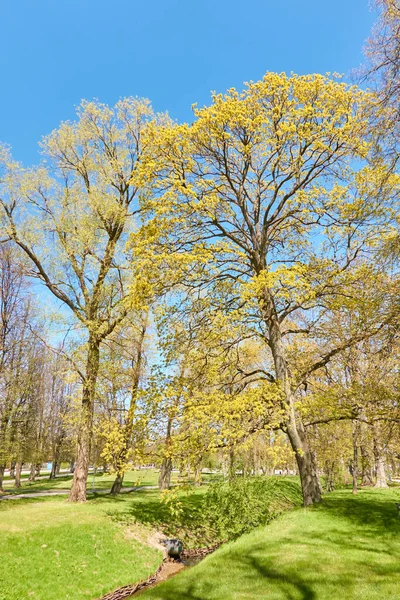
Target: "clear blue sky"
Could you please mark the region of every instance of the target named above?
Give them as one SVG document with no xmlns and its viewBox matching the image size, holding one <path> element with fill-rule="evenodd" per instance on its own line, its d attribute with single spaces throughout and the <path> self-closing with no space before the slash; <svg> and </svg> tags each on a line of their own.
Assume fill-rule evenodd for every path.
<svg viewBox="0 0 400 600">
<path fill-rule="evenodd" d="M 191 118 L 190 105 L 195 102 L 202 105 L 209 101 L 210 90 L 222 91 L 233 86 L 241 88 L 244 81 L 259 79 L 266 70 L 302 73 L 335 71 L 347 74 L 362 61 L 362 47 L 376 16 L 369 9 L 368 0 L 199 0 L 6 0 L 0 0 L 0 140 L 13 146 L 15 158 L 28 164 L 38 162 L 37 142 L 63 120 L 73 118 L 75 107 L 82 98 L 97 98 L 106 103 L 114 103 L 118 98 L 131 95 L 149 97 L 157 110 L 168 110 L 174 118 L 185 121 Z"/>
</svg>

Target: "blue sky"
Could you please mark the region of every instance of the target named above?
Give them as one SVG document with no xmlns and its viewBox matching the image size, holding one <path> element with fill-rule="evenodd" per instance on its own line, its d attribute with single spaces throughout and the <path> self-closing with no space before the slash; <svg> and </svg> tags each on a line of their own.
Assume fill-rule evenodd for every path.
<svg viewBox="0 0 400 600">
<path fill-rule="evenodd" d="M 177 120 L 190 120 L 190 105 L 195 102 L 201 105 L 209 102 L 210 90 L 223 91 L 232 86 L 241 88 L 244 81 L 259 79 L 266 70 L 302 73 L 335 71 L 347 74 L 362 61 L 362 47 L 376 16 L 369 9 L 368 0 L 210 0 L 146 0 L 0 0 L 0 140 L 13 146 L 15 158 L 29 164 L 38 162 L 37 141 L 64 120 L 73 118 L 75 107 L 82 98 L 97 98 L 106 103 L 113 103 L 121 97 L 132 95 L 149 97 L 158 111 L 168 110 Z"/>
</svg>

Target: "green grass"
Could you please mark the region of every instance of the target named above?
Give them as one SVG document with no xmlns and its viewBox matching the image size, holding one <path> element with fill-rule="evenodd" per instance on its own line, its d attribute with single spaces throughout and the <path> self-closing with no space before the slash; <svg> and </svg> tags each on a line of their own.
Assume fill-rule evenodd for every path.
<svg viewBox="0 0 400 600">
<path fill-rule="evenodd" d="M 30 482 L 25 477 L 21 482 L 21 487 L 17 488 L 13 487 L 12 482 L 6 482 L 5 489 L 7 493 L 16 494 L 34 492 L 40 492 L 50 490 L 61 490 L 70 489 L 72 482 L 73 476 L 68 474 L 56 478 L 52 480 L 46 479 L 40 479 L 36 481 Z M 156 485 L 158 480 L 158 471 L 151 469 L 130 470 L 125 474 L 123 487 L 130 487 L 138 485 Z M 94 476 L 90 474 L 88 480 L 88 493 L 93 489 L 110 489 L 115 478 L 115 474 L 107 474 L 99 473 Z M 177 480 L 177 474 L 173 472 L 172 477 L 173 482 Z"/>
<path fill-rule="evenodd" d="M 1 559 L 0 600 L 74 600 L 95 599 L 116 588 L 145 579 L 157 569 L 162 559 L 161 553 L 146 545 L 148 534 L 171 519 L 167 508 L 160 501 L 160 493 L 155 490 L 124 494 L 115 498 L 105 495 L 94 496 L 86 504 L 70 504 L 62 497 L 35 498 L 0 502 L 0 555 Z M 204 492 L 204 488 L 198 488 L 191 495 L 181 494 L 187 511 L 196 504 Z M 158 472 L 147 473 L 145 480 L 151 483 L 157 478 Z"/>
<path fill-rule="evenodd" d="M 144 593 L 139 597 L 154 600 L 324 600 L 332 599 L 349 600 L 378 600 L 400 599 L 400 521 L 393 502 L 399 501 L 399 489 L 380 490 L 368 489 L 354 496 L 346 489 L 326 496 L 322 505 L 311 509 L 298 509 L 285 514 L 270 524 L 243 536 L 236 541 L 226 545 L 195 567 Z"/>
<path fill-rule="evenodd" d="M 76 600 L 97 598 L 117 587 L 135 582 L 145 578 L 156 569 L 162 557 L 158 551 L 140 543 L 128 535 L 121 526 L 107 516 L 107 509 L 114 508 L 118 501 L 91 501 L 85 504 L 71 504 L 60 498 L 40 501 L 26 500 L 0 504 L 0 553 L 1 559 L 0 600 L 30 599 L 37 600 Z"/>
<path fill-rule="evenodd" d="M 320 600 L 337 599 L 378 600 L 400 599 L 400 519 L 393 504 L 400 501 L 400 487 L 387 490 L 363 490 L 355 497 L 346 489 L 326 496 L 322 505 L 309 509 L 296 509 L 224 546 L 195 567 L 144 593 L 140 597 L 156 600 Z M 207 485 L 190 493 L 179 492 L 184 511 L 179 518 L 172 518 L 167 507 L 160 502 L 160 494 L 155 490 L 125 494 L 115 498 L 104 495 L 94 496 L 84 505 L 69 504 L 63 497 L 19 500 L 0 502 L 0 555 L 1 559 L 0 600 L 93 600 L 118 587 L 142 580 L 155 571 L 161 560 L 160 553 L 146 544 L 149 531 L 163 529 L 172 535 L 186 536 L 186 547 L 201 545 L 201 538 L 195 538 L 201 504 Z M 157 479 L 157 472 L 146 474 L 149 483 Z"/>
</svg>

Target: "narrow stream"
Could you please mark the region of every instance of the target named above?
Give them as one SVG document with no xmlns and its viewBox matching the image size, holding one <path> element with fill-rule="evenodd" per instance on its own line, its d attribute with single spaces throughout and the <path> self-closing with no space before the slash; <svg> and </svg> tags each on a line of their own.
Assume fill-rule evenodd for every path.
<svg viewBox="0 0 400 600">
<path fill-rule="evenodd" d="M 177 561 L 165 562 L 162 567 L 158 574 L 155 581 L 144 587 L 131 595 L 126 597 L 126 600 L 128 600 L 139 597 L 141 595 L 146 591 L 169 579 L 177 574 L 183 570 L 194 566 L 200 562 L 205 556 L 193 556 L 191 557 L 184 557 L 181 561 Z"/>
</svg>

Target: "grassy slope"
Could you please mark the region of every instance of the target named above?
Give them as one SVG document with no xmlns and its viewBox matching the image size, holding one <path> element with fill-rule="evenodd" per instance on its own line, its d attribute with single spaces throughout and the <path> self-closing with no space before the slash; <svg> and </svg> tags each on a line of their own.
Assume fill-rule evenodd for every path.
<svg viewBox="0 0 400 600">
<path fill-rule="evenodd" d="M 399 500 L 399 490 L 364 490 L 356 496 L 345 490 L 328 495 L 321 506 L 311 509 L 299 509 L 286 514 L 270 524 L 240 538 L 236 542 L 228 544 L 196 566 L 163 584 L 144 593 L 141 597 L 156 600 L 319 600 L 337 599 L 378 600 L 400 599 L 400 520 L 396 513 L 394 502 Z"/>
<path fill-rule="evenodd" d="M 97 598 L 114 588 L 144 579 L 156 570 L 161 560 L 161 553 L 140 543 L 130 536 L 117 520 L 110 517 L 129 512 L 132 506 L 132 499 L 120 500 L 100 497 L 83 505 L 70 504 L 63 499 L 23 500 L 0 504 L 0 555 L 1 559 L 0 600 L 80 600 Z"/>
<path fill-rule="evenodd" d="M 113 589 L 145 579 L 157 569 L 162 559 L 161 553 L 147 546 L 147 535 L 171 519 L 168 510 L 160 501 L 160 493 L 155 490 L 130 493 L 113 498 L 107 495 L 98 495 L 84 504 L 69 504 L 63 496 L 0 502 L 0 600 L 81 600 L 98 598 Z M 182 493 L 182 499 L 188 511 L 197 504 L 205 490 L 200 488 L 190 495 Z M 147 473 L 145 481 L 152 483 L 157 478 L 158 472 Z"/>
</svg>

